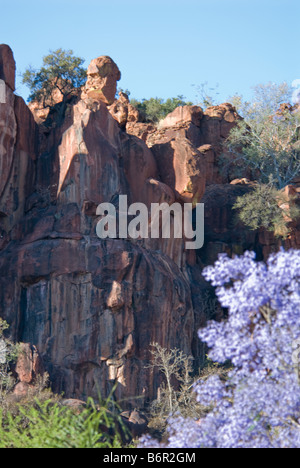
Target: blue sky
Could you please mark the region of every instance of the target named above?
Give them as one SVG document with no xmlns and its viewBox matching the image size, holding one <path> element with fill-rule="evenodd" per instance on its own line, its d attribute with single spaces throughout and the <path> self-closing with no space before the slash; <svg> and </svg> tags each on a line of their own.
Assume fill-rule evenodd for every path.
<svg viewBox="0 0 300 468">
<path fill-rule="evenodd" d="M 259 83 L 292 81 L 300 77 L 299 47 L 300 43 L 300 4 L 299 0 L 128 0 L 53 0 L 49 1 L 35 0 L 0 0 L 0 43 L 8 43 L 13 50 L 19 74 L 29 65 L 38 68 L 47 53 L 60 47 L 73 50 L 75 54 L 86 59 L 85 66 L 89 65 L 90 60 L 101 55 L 110 55 L 120 68 L 122 76 L 119 86 L 131 90 L 131 96 L 139 99 L 153 97 L 165 98 L 181 95 L 194 102 L 197 97 L 195 88 L 208 81 L 208 87 L 214 87 L 218 83 L 218 100 L 225 101 L 230 96 L 237 93 L 249 98 L 251 94 L 251 87 Z M 26 99 L 28 89 L 21 85 L 21 77 L 17 76 L 17 92 Z"/>
</svg>

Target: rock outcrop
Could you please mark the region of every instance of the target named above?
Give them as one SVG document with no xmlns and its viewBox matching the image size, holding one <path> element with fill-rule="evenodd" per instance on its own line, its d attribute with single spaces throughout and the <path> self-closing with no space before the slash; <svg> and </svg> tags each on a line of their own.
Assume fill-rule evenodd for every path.
<svg viewBox="0 0 300 468">
<path fill-rule="evenodd" d="M 14 58 L 13 53 L 9 46 L 5 44 L 0 44 L 0 79 L 4 81 L 9 88 L 13 91 L 15 91 L 15 80 L 16 66 Z"/>
<path fill-rule="evenodd" d="M 0 104 L 0 212 L 0 250 L 9 242 L 9 238 L 14 238 L 15 233 L 18 229 L 18 224 L 24 215 L 26 200 L 34 190 L 35 172 L 35 163 L 37 155 L 38 128 L 30 111 L 22 98 L 13 94 L 15 87 L 15 63 L 12 52 L 9 47 L 5 45 L 0 45 L 0 78 L 5 82 L 5 99 Z"/>
<path fill-rule="evenodd" d="M 109 105 L 112 104 L 115 98 L 117 87 L 117 81 L 121 79 L 121 74 L 115 62 L 109 56 L 101 56 L 91 61 L 87 71 L 87 80 L 84 91 L 83 96 L 97 101 L 101 101 Z"/>
<path fill-rule="evenodd" d="M 34 387 L 37 383 L 37 379 L 42 377 L 44 373 L 44 368 L 43 363 L 36 346 L 32 345 L 29 343 L 20 343 L 18 347 L 18 356 L 17 361 L 15 365 L 15 372 L 17 376 L 17 383 L 14 388 L 14 396 L 19 397 L 23 397 L 27 395 Z"/>
<path fill-rule="evenodd" d="M 140 397 L 136 404 L 140 405 L 155 394 L 160 378 L 158 374 L 149 372 L 145 367 L 151 357 L 149 350 L 150 342 L 158 342 L 166 348 L 180 347 L 185 353 L 190 354 L 193 334 L 193 310 L 189 284 L 179 265 L 183 264 L 183 239 L 175 239 L 171 246 L 165 245 L 146 246 L 143 240 L 112 239 L 100 240 L 96 235 L 96 209 L 99 203 L 116 201 L 119 194 L 127 194 L 129 204 L 139 200 L 149 206 L 153 202 L 165 201 L 172 203 L 175 198 L 174 191 L 159 179 L 156 161 L 151 151 L 142 140 L 123 131 L 108 109 L 118 77 L 112 61 L 105 58 L 96 60 L 89 69 L 90 73 L 82 98 L 74 96 L 66 111 L 63 121 L 54 111 L 44 124 L 39 126 L 39 132 L 28 107 L 8 90 L 9 99 L 0 109 L 6 118 L 2 125 L 5 133 L 0 161 L 3 168 L 1 181 L 4 185 L 0 199 L 2 217 L 1 224 L 5 237 L 0 254 L 1 300 L 1 315 L 7 319 L 14 339 L 36 346 L 50 375 L 54 390 L 65 392 L 66 396 L 78 398 L 108 394 L 113 384 L 118 382 L 117 395 L 121 398 Z M 101 93 L 89 93 L 90 87 L 97 89 L 98 77 Z M 129 399 L 129 405 L 135 402 Z"/>
<path fill-rule="evenodd" d="M 64 393 L 67 398 L 84 399 L 88 396 L 106 395 L 117 382 L 116 397 L 126 399 L 129 408 L 140 407 L 155 397 L 162 380 L 162 375 L 146 366 L 151 362 L 150 343 L 155 342 L 168 349 L 177 347 L 187 354 L 193 354 L 197 366 L 202 362 L 206 351 L 197 338 L 197 331 L 207 318 L 207 285 L 201 276 L 201 267 L 214 262 L 218 252 L 241 253 L 246 249 L 255 249 L 261 258 L 276 245 L 263 233 L 250 233 L 235 223 L 232 207 L 236 198 L 251 188 L 245 178 L 238 181 L 220 170 L 222 143 L 239 117 L 231 104 L 225 104 L 204 110 L 197 106 L 179 107 L 158 126 L 139 121 L 139 114 L 130 104 L 124 92 L 115 101 L 116 85 L 121 73 L 114 61 L 105 55 L 94 60 L 89 65 L 87 82 L 82 90 L 77 90 L 62 108 L 59 103 L 43 116 L 42 108 L 31 104 L 32 113 L 22 99 L 13 94 L 15 70 L 13 55 L 8 46 L 0 46 L 0 79 L 5 82 L 6 100 L 0 106 L 0 316 L 9 321 L 12 338 L 25 343 L 28 348 L 37 350 L 51 379 L 53 390 Z M 152 203 L 205 203 L 205 246 L 199 251 L 186 251 L 184 239 L 172 237 L 168 239 L 99 239 L 96 234 L 97 206 L 104 202 L 111 202 L 118 212 L 118 195 L 127 195 L 127 203 L 142 202 L 149 208 Z M 292 244 L 299 245 L 299 231 L 296 225 Z"/>
</svg>

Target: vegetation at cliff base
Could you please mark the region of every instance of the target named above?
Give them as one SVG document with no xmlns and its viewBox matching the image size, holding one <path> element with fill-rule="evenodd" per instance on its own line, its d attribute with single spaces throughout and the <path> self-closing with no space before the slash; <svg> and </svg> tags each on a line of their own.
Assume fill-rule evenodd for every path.
<svg viewBox="0 0 300 468">
<path fill-rule="evenodd" d="M 18 345 L 13 343 L 4 336 L 4 333 L 9 327 L 8 323 L 0 317 L 0 404 L 3 399 L 7 393 L 9 393 L 14 386 L 15 382 L 11 370 L 11 365 L 16 361 L 18 354 Z"/>
<path fill-rule="evenodd" d="M 230 258 L 225 254 L 220 255 L 214 266 L 206 267 L 203 272 L 204 278 L 214 286 L 221 305 L 228 310 L 228 318 L 219 322 L 211 321 L 199 331 L 199 338 L 209 346 L 209 357 L 215 362 L 224 363 L 229 360 L 233 366 L 225 379 L 214 374 L 194 385 L 197 401 L 208 408 L 207 414 L 200 418 L 196 416 L 186 418 L 179 414 L 171 416 L 168 421 L 168 439 L 163 444 L 146 436 L 141 439 L 139 447 L 161 448 L 300 448 L 300 442 L 300 297 L 300 250 L 283 251 L 270 256 L 267 262 L 257 262 L 253 252 L 246 252 L 243 256 Z"/>
<path fill-rule="evenodd" d="M 173 417 L 178 417 L 200 419 L 207 413 L 207 408 L 198 401 L 194 389 L 195 384 L 199 379 L 205 380 L 211 375 L 218 375 L 222 378 L 225 378 L 230 368 L 230 363 L 220 365 L 207 358 L 203 366 L 196 372 L 193 363 L 194 358 L 183 353 L 180 349 L 174 348 L 169 350 L 161 346 L 157 343 L 152 343 L 150 351 L 153 358 L 149 368 L 156 368 L 163 377 L 163 381 L 158 390 L 157 399 L 151 402 L 149 409 L 149 422 L 148 427 L 151 433 L 156 434 L 160 439 L 167 435 L 168 420 Z"/>
<path fill-rule="evenodd" d="M 35 400 L 34 404 L 26 405 L 19 405 L 18 412 L 14 413 L 7 411 L 0 407 L 0 448 L 121 448 L 123 444 L 121 433 L 123 426 L 121 419 L 112 414 L 105 406 L 97 407 L 92 400 L 88 400 L 86 408 L 78 412 L 71 408 L 66 407 L 57 402 L 49 400 L 42 402 Z"/>
<path fill-rule="evenodd" d="M 126 446 L 133 439 L 120 414 L 121 410 L 113 397 L 113 391 L 105 400 L 99 396 L 97 403 L 91 397 L 80 406 L 68 406 L 61 395 L 54 394 L 49 387 L 49 377 L 47 373 L 42 376 L 36 376 L 34 384 L 29 385 L 26 394 L 16 395 L 13 390 L 18 382 L 12 371 L 15 363 L 20 353 L 18 345 L 5 338 L 4 333 L 9 327 L 6 321 L 0 319 L 0 448 L 120 448 Z"/>
</svg>

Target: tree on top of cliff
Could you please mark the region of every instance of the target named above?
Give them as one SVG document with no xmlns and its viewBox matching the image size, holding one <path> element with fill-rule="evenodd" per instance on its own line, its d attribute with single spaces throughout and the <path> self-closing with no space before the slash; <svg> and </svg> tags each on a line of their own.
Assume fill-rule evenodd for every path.
<svg viewBox="0 0 300 468">
<path fill-rule="evenodd" d="M 86 69 L 82 67 L 84 59 L 74 56 L 72 50 L 64 50 L 60 48 L 54 51 L 50 51 L 51 53 L 43 58 L 43 65 L 38 71 L 30 67 L 24 72 L 22 82 L 28 86 L 31 92 L 28 101 L 37 101 L 43 104 L 44 107 L 51 107 L 58 101 L 54 98 L 59 92 L 63 101 L 71 94 L 74 89 L 83 85 L 86 79 Z"/>
<path fill-rule="evenodd" d="M 138 109 L 141 114 L 142 118 L 147 122 L 152 122 L 156 123 L 170 113 L 179 106 L 192 105 L 192 102 L 186 102 L 184 96 L 180 95 L 176 97 L 170 98 L 166 100 L 156 97 L 157 98 L 144 99 L 141 101 L 134 99 L 130 100 L 131 105 Z"/>
</svg>

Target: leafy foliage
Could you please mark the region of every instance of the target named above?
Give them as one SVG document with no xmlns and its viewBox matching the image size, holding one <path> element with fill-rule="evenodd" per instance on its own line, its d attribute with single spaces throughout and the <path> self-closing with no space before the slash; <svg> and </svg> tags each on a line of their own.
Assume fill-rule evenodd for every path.
<svg viewBox="0 0 300 468">
<path fill-rule="evenodd" d="M 9 327 L 8 323 L 4 320 L 0 318 L 0 402 L 14 385 L 15 381 L 10 370 L 11 365 L 17 358 L 19 350 L 18 349 L 18 345 L 13 344 L 12 342 L 4 337 L 4 333 Z"/>
<path fill-rule="evenodd" d="M 78 88 L 84 84 L 86 77 L 86 70 L 82 67 L 84 59 L 74 56 L 72 50 L 64 50 L 60 48 L 54 51 L 50 51 L 51 53 L 43 58 L 43 65 L 38 71 L 30 67 L 24 73 L 22 82 L 28 86 L 31 92 L 29 97 L 29 101 L 36 100 L 43 103 L 44 107 L 53 106 L 53 93 L 56 89 L 62 94 L 64 98 L 70 94 L 74 88 Z"/>
<path fill-rule="evenodd" d="M 64 405 L 62 397 L 53 393 L 49 387 L 49 377 L 47 373 L 42 376 L 38 376 L 26 395 L 16 397 L 12 392 L 16 382 L 10 371 L 11 364 L 16 361 L 19 353 L 19 346 L 12 343 L 4 337 L 4 333 L 9 327 L 6 321 L 0 319 L 0 448 L 120 448 L 130 441 L 131 436 L 120 415 L 121 411 L 117 404 L 113 399 L 114 388 L 105 401 L 100 396 L 97 404 L 89 398 L 84 408 L 79 410 Z"/>
<path fill-rule="evenodd" d="M 277 85 L 270 83 L 266 85 L 260 85 L 255 88 L 255 96 L 252 103 L 244 102 L 240 96 L 235 96 L 233 100 L 243 117 L 231 131 L 226 142 L 227 156 L 227 162 L 223 160 L 222 164 L 228 169 L 228 165 L 238 170 L 237 177 L 243 172 L 251 175 L 261 186 L 256 188 L 253 193 L 244 196 L 243 200 L 239 199 L 235 207 L 240 209 L 240 217 L 244 223 L 252 229 L 263 227 L 278 233 L 282 232 L 284 237 L 288 232 L 288 218 L 292 219 L 299 214 L 295 207 L 290 207 L 290 213 L 280 212 L 278 201 L 282 195 L 277 191 L 290 184 L 300 171 L 300 111 L 286 104 L 291 96 L 291 90 L 286 83 Z"/>
<path fill-rule="evenodd" d="M 256 122 L 262 119 L 266 116 L 271 116 L 275 114 L 282 104 L 290 102 L 292 94 L 292 88 L 285 82 L 278 84 L 270 82 L 265 84 L 259 84 L 253 87 L 253 97 L 251 101 L 244 101 L 243 96 L 238 94 L 228 98 L 228 100 L 232 105 L 236 107 L 237 112 L 250 124 L 252 122 Z"/>
<path fill-rule="evenodd" d="M 239 210 L 239 216 L 242 222 L 253 230 L 255 230 L 261 227 L 269 231 L 274 232 L 276 236 L 284 238 L 288 236 L 289 232 L 288 222 L 293 219 L 296 219 L 300 214 L 299 208 L 295 205 L 292 196 L 288 200 L 284 191 L 279 191 L 270 184 L 257 184 L 252 191 L 245 195 L 237 198 L 234 208 Z"/>
<path fill-rule="evenodd" d="M 212 321 L 204 328 L 199 331 L 199 336 L 210 348 L 209 357 L 214 361 L 225 363 L 229 359 L 233 366 L 226 379 L 222 380 L 216 374 L 194 386 L 198 401 L 210 408 L 208 414 L 198 422 L 195 418 L 186 419 L 181 416 L 169 420 L 169 432 L 168 447 L 261 448 L 300 448 L 300 381 L 299 377 L 300 347 L 300 250 L 281 251 L 269 257 L 267 263 L 255 261 L 255 253 L 246 252 L 243 256 L 230 259 L 224 253 L 214 265 L 203 270 L 205 278 L 215 286 L 218 298 L 222 306 L 228 309 L 228 318 L 221 322 Z M 142 446 L 158 446 L 146 437 L 141 443 Z"/>
<path fill-rule="evenodd" d="M 120 430 L 122 423 L 121 418 L 110 412 L 107 406 L 108 400 L 98 408 L 92 400 L 88 400 L 86 408 L 79 412 L 55 402 L 49 400 L 41 402 L 35 399 L 35 404 L 20 406 L 17 414 L 5 411 L 0 407 L 0 448 L 119 448 L 123 445 Z"/>
<path fill-rule="evenodd" d="M 139 111 L 144 120 L 148 122 L 152 122 L 156 123 L 179 106 L 192 105 L 192 102 L 186 102 L 183 96 L 178 96 L 175 98 L 168 98 L 165 102 L 162 98 L 157 98 L 144 99 L 140 101 L 132 98 L 130 102 L 132 106 L 136 107 Z"/>
<path fill-rule="evenodd" d="M 279 115 L 272 115 L 260 116 L 258 120 L 251 120 L 250 124 L 245 120 L 240 121 L 230 134 L 227 141 L 228 150 L 235 155 L 234 162 L 243 163 L 245 169 L 250 169 L 259 181 L 263 183 L 268 183 L 272 178 L 273 184 L 276 188 L 281 189 L 290 183 L 300 170 L 300 147 L 298 138 L 299 136 L 300 114 L 286 111 Z"/>
</svg>

